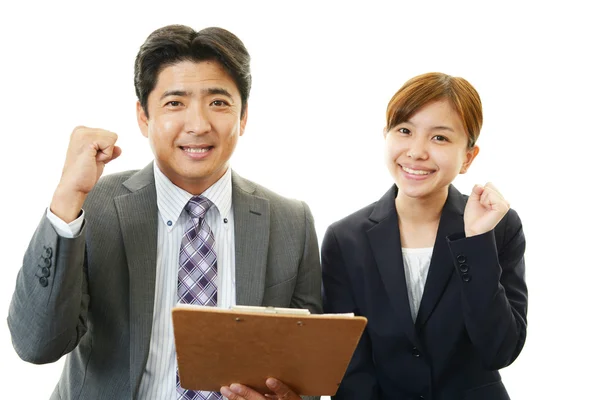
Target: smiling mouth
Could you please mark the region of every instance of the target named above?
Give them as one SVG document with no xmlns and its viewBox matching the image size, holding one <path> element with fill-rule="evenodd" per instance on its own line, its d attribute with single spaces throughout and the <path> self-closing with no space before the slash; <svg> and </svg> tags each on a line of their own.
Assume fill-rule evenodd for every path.
<svg viewBox="0 0 600 400">
<path fill-rule="evenodd" d="M 410 174 L 415 175 L 428 175 L 433 173 L 433 171 L 417 170 L 412 169 L 404 166 L 401 166 L 402 170 Z"/>
<path fill-rule="evenodd" d="M 180 146 L 181 149 L 186 152 L 191 153 L 197 154 L 201 153 L 205 153 L 213 149 L 213 146 L 203 147 L 186 147 Z"/>
</svg>

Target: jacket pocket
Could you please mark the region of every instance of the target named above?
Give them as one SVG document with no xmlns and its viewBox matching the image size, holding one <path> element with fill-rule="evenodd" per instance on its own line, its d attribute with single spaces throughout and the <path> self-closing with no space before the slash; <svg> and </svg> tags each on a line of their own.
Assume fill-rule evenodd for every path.
<svg viewBox="0 0 600 400">
<path fill-rule="evenodd" d="M 293 277 L 282 282 L 280 282 L 265 288 L 263 300 L 263 305 L 266 306 L 285 307 L 289 307 L 293 293 L 295 288 L 297 275 L 294 275 Z"/>
</svg>

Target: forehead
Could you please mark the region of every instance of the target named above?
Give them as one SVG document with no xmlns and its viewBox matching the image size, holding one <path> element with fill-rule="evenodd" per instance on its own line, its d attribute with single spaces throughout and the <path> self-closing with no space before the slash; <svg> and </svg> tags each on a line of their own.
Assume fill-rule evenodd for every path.
<svg viewBox="0 0 600 400">
<path fill-rule="evenodd" d="M 427 126 L 432 125 L 438 125 L 443 123 L 443 125 L 450 125 L 454 128 L 463 128 L 463 122 L 459 114 L 448 99 L 441 99 L 428 103 L 416 111 L 408 120 L 409 123 Z"/>
<path fill-rule="evenodd" d="M 184 90 L 193 93 L 208 88 L 224 88 L 234 96 L 240 97 L 239 91 L 234 81 L 221 65 L 221 64 L 215 61 L 202 61 L 198 62 L 185 60 L 169 65 L 162 69 L 158 75 L 156 84 L 150 96 L 162 93 L 166 90 Z"/>
</svg>

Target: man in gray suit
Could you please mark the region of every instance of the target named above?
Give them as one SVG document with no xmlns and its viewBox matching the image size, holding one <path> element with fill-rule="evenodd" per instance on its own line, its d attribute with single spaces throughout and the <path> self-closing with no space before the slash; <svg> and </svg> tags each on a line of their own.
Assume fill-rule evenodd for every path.
<svg viewBox="0 0 600 400">
<path fill-rule="evenodd" d="M 247 123 L 247 104 L 251 83 L 248 51 L 236 36 L 221 28 L 209 28 L 197 32 L 186 26 L 172 25 L 154 31 L 140 48 L 135 65 L 138 122 L 155 155 L 154 162 L 142 169 L 101 177 L 105 164 L 120 156 L 116 133 L 79 126 L 71 135 L 63 172 L 50 206 L 39 225 L 26 252 L 9 311 L 8 321 L 15 349 L 22 359 L 34 363 L 51 363 L 67 355 L 65 367 L 51 399 L 140 399 L 223 398 L 217 393 L 191 393 L 179 387 L 170 311 L 178 301 L 227 307 L 235 304 L 306 308 L 315 313 L 321 313 L 321 277 L 318 248 L 312 216 L 305 203 L 282 197 L 232 172 L 228 162 Z M 220 390 L 229 399 L 266 399 L 262 395 L 242 385 L 233 384 Z M 283 383 L 271 378 L 266 383 L 279 398 L 298 399 Z"/>
</svg>

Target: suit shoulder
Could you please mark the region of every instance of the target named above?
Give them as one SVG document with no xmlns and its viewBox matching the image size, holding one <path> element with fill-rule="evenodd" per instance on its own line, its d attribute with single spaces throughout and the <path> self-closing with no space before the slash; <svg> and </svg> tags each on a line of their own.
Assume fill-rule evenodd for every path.
<svg viewBox="0 0 600 400">
<path fill-rule="evenodd" d="M 91 201 L 96 201 L 114 197 L 115 196 L 122 193 L 127 193 L 127 189 L 122 184 L 139 170 L 128 170 L 107 175 L 100 178 L 87 198 Z M 86 204 L 90 201 L 86 200 Z"/>
<path fill-rule="evenodd" d="M 245 188 L 252 187 L 254 190 L 254 195 L 267 199 L 272 207 L 279 208 L 301 211 L 303 214 L 305 207 L 305 203 L 300 200 L 284 196 L 277 193 L 272 190 L 254 182 L 243 178 L 238 177 L 238 181 L 242 183 Z"/>
<path fill-rule="evenodd" d="M 343 218 L 332 223 L 329 227 L 329 229 L 342 232 L 346 231 L 353 231 L 361 228 L 364 224 L 372 225 L 369 218 L 373 211 L 377 202 L 374 202 L 350 214 Z"/>
<path fill-rule="evenodd" d="M 114 173 L 101 177 L 98 182 L 96 186 L 101 185 L 117 185 L 122 183 L 128 179 L 137 172 L 140 170 L 129 170 L 127 171 L 123 171 Z"/>
</svg>

